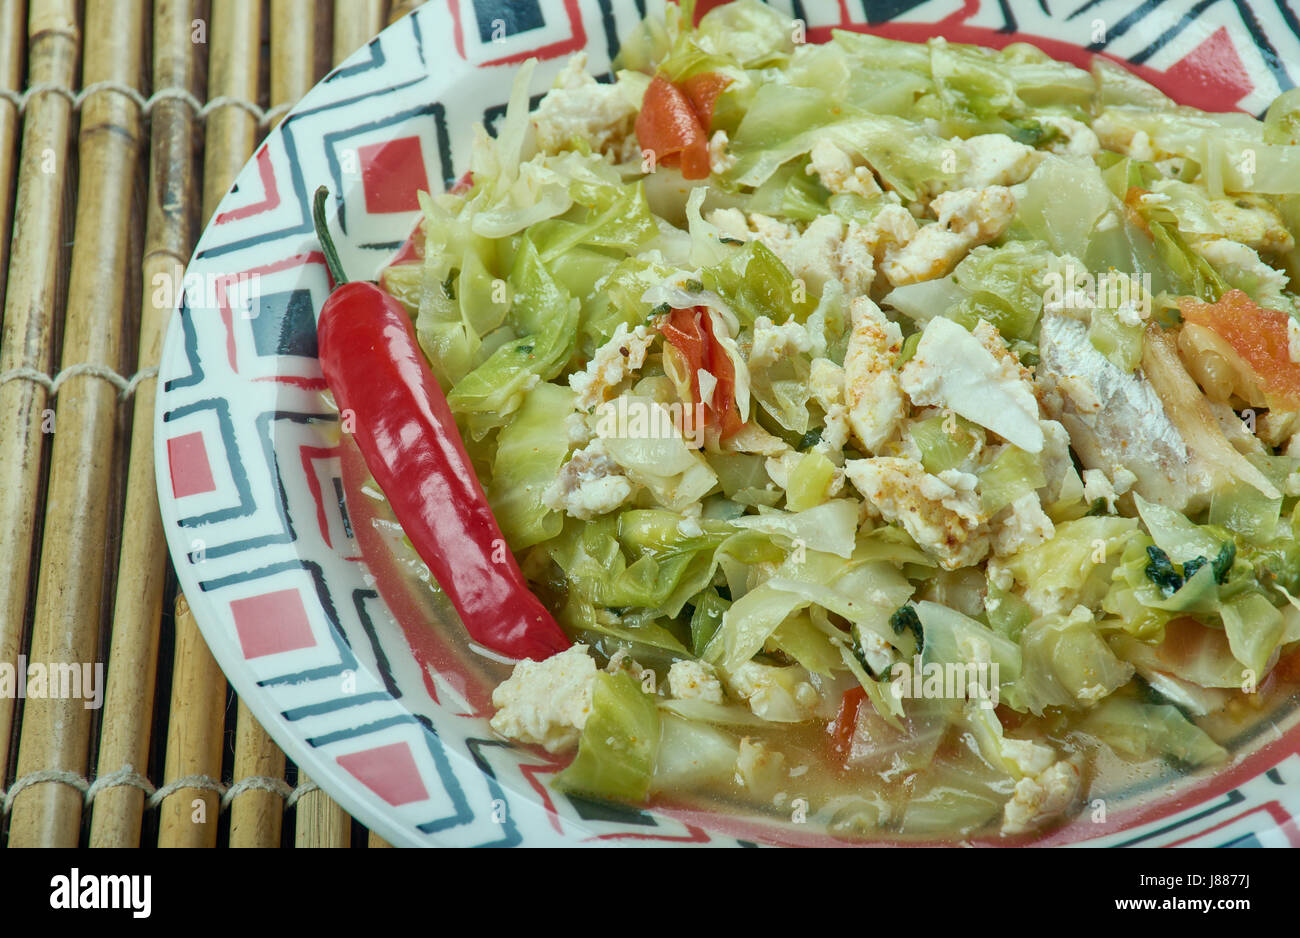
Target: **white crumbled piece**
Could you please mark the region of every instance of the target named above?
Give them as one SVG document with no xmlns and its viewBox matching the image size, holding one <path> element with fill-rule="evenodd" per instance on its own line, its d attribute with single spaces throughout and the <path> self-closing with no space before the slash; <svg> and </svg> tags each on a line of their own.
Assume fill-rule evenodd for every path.
<svg viewBox="0 0 1300 938">
<path fill-rule="evenodd" d="M 816 174 L 825 188 L 834 194 L 855 194 L 866 197 L 878 194 L 882 191 L 870 167 L 863 165 L 856 165 L 852 155 L 841 148 L 832 140 L 822 137 L 814 145 L 810 153 L 810 163 L 807 174 Z"/>
<path fill-rule="evenodd" d="M 587 58 L 584 51 L 572 57 L 557 79 L 555 85 L 542 99 L 531 118 L 535 128 L 538 147 L 545 153 L 557 153 L 571 147 L 575 140 L 586 140 L 593 151 L 613 155 L 617 161 L 629 160 L 639 154 L 639 146 L 633 133 L 636 110 L 617 86 L 598 82 L 586 72 Z"/>
<path fill-rule="evenodd" d="M 986 576 L 989 584 L 1002 592 L 1009 592 L 1013 589 L 1015 581 L 1013 572 L 995 558 L 990 558 L 986 568 Z"/>
<path fill-rule="evenodd" d="M 913 358 L 903 366 L 898 381 L 915 406 L 942 406 L 990 430 L 1029 453 L 1040 453 L 1044 445 L 1043 431 L 1039 423 L 1039 411 L 1030 375 L 1005 345 L 993 326 L 981 320 L 973 334 L 946 317 L 935 317 L 927 323 Z"/>
<path fill-rule="evenodd" d="M 874 282 L 876 269 L 888 250 L 901 248 L 917 234 L 918 226 L 914 216 L 899 204 L 886 204 L 864 225 L 855 220 L 849 222 L 835 257 L 835 262 L 847 297 L 851 299 L 868 293 Z"/>
<path fill-rule="evenodd" d="M 982 188 L 969 188 L 942 193 L 931 202 L 930 206 L 937 218 L 938 224 L 954 232 L 963 234 L 972 241 L 972 245 L 986 243 L 1001 234 L 1014 217 L 1016 210 L 1016 201 L 1009 188 L 1002 186 L 991 186 Z"/>
<path fill-rule="evenodd" d="M 971 189 L 979 189 L 991 186 L 1011 186 L 1025 181 L 1032 173 L 1042 159 L 1042 154 L 1031 147 L 1020 143 L 1001 133 L 993 133 L 974 136 L 962 141 L 958 137 L 951 141 L 954 145 L 961 145 L 968 157 L 968 166 L 960 179 L 961 187 Z"/>
<path fill-rule="evenodd" d="M 851 331 L 844 358 L 845 404 L 850 428 L 867 453 L 874 455 L 883 444 L 894 435 L 906 413 L 905 403 L 894 364 L 902 348 L 901 327 L 886 318 L 879 308 L 869 297 L 859 296 L 850 305 Z"/>
<path fill-rule="evenodd" d="M 1190 246 L 1229 281 L 1254 281 L 1257 285 L 1257 292 L 1267 305 L 1268 300 L 1279 299 L 1289 283 L 1287 273 L 1271 266 L 1263 261 L 1255 249 L 1243 243 L 1225 238 L 1194 238 L 1189 238 Z"/>
<path fill-rule="evenodd" d="M 915 216 L 901 205 L 887 204 L 880 208 L 867 224 L 861 228 L 863 238 L 870 246 L 872 252 L 879 260 L 888 247 L 905 245 L 919 230 Z"/>
<path fill-rule="evenodd" d="M 1142 311 L 1135 307 L 1132 302 L 1128 302 L 1122 304 L 1115 309 L 1115 313 L 1118 320 L 1121 324 L 1130 327 L 1136 327 L 1142 324 L 1145 318 Z"/>
<path fill-rule="evenodd" d="M 1291 362 L 1300 364 L 1300 324 L 1293 318 L 1288 318 L 1287 325 L 1288 349 L 1288 356 Z"/>
<path fill-rule="evenodd" d="M 1148 134 L 1141 130 L 1134 131 L 1126 121 L 1104 109 L 1092 122 L 1092 129 L 1103 147 L 1139 160 L 1154 162 L 1168 159 L 1173 155 L 1165 151 L 1157 150 Z"/>
<path fill-rule="evenodd" d="M 1138 476 L 1127 468 L 1120 466 L 1114 469 L 1112 473 L 1112 484 L 1117 496 L 1122 496 L 1131 490 L 1138 481 Z"/>
<path fill-rule="evenodd" d="M 1029 492 L 1014 501 L 1005 511 L 1005 516 L 998 520 L 993 539 L 993 552 L 999 556 L 1009 556 L 1042 543 L 1054 536 L 1055 530 L 1053 523 L 1043 510 L 1037 493 Z"/>
<path fill-rule="evenodd" d="M 868 294 L 874 282 L 877 259 L 874 246 L 868 230 L 854 220 L 849 223 L 834 260 L 839 270 L 839 278 L 844 287 L 846 298 L 852 298 Z"/>
<path fill-rule="evenodd" d="M 750 421 L 744 425 L 722 445 L 726 451 L 769 456 L 779 456 L 792 449 L 789 444 L 765 430 L 756 421 Z"/>
<path fill-rule="evenodd" d="M 711 210 L 704 219 L 719 230 L 720 236 L 739 241 L 747 241 L 753 238 L 753 233 L 750 229 L 743 212 L 737 208 L 720 208 Z"/>
<path fill-rule="evenodd" d="M 708 148 L 710 163 L 710 172 L 715 175 L 722 175 L 729 171 L 736 164 L 736 157 L 729 152 L 729 139 L 727 133 L 720 129 L 713 134 L 709 141 Z"/>
<path fill-rule="evenodd" d="M 1093 157 L 1101 148 L 1100 141 L 1096 133 L 1084 123 L 1069 117 L 1053 115 L 1042 115 L 1038 117 L 1039 123 L 1056 128 L 1061 135 L 1049 143 L 1047 149 L 1055 154 L 1080 157 Z"/>
<path fill-rule="evenodd" d="M 1268 446 L 1279 447 L 1286 445 L 1295 437 L 1300 429 L 1300 412 L 1290 410 L 1286 411 L 1278 410 L 1264 413 L 1256 417 L 1255 426 L 1255 435 Z"/>
<path fill-rule="evenodd" d="M 948 230 L 937 224 L 922 227 L 915 237 L 902 248 L 888 252 L 880 268 L 893 286 L 901 286 L 936 279 L 945 275 L 954 268 L 973 246 L 963 235 Z"/>
<path fill-rule="evenodd" d="M 761 315 L 756 318 L 753 330 L 753 344 L 747 361 L 751 370 L 761 370 L 793 355 L 810 352 L 812 345 L 812 339 L 807 329 L 792 318 L 780 326 L 775 325 L 770 318 Z"/>
<path fill-rule="evenodd" d="M 848 441 L 851 429 L 845 405 L 836 404 L 827 410 L 820 440 L 812 447 L 812 451 L 817 452 L 834 462 L 842 458 L 842 450 Z"/>
<path fill-rule="evenodd" d="M 809 380 L 809 386 L 812 397 L 823 409 L 828 411 L 834 406 L 844 404 L 846 379 L 844 368 L 827 358 L 816 358 L 811 362 Z"/>
<path fill-rule="evenodd" d="M 716 704 L 724 704 L 725 695 L 720 681 L 712 667 L 702 662 L 685 659 L 674 662 L 670 667 L 667 676 L 669 694 L 676 699 L 695 699 Z"/>
<path fill-rule="evenodd" d="M 813 290 L 821 290 L 829 280 L 839 280 L 848 298 L 866 294 L 871 288 L 877 266 L 888 250 L 896 250 L 906 244 L 919 230 L 915 218 L 899 204 L 885 204 L 865 225 L 853 219 L 846 227 L 834 214 L 816 218 L 801 232 L 797 226 L 759 213 L 751 213 L 747 221 L 740 209 L 724 208 L 711 211 L 706 219 L 718 229 L 722 237 L 741 242 L 757 240 L 774 253 L 794 276 L 801 279 Z"/>
<path fill-rule="evenodd" d="M 1114 514 L 1116 510 L 1115 502 L 1119 495 L 1115 490 L 1111 482 L 1103 471 L 1099 469 L 1085 469 L 1082 474 L 1082 478 L 1084 485 L 1084 500 L 1091 505 L 1099 499 L 1104 499 L 1107 512 Z"/>
<path fill-rule="evenodd" d="M 736 782 L 760 797 L 766 799 L 778 796 L 780 787 L 788 776 L 784 754 L 768 749 L 765 744 L 745 736 L 740 742 L 735 775 Z"/>
<path fill-rule="evenodd" d="M 657 333 L 640 324 L 631 332 L 625 323 L 620 323 L 610 340 L 598 348 L 584 370 L 569 375 L 569 386 L 578 394 L 574 405 L 581 410 L 591 410 L 605 401 L 607 393 L 643 366 L 649 349 L 657 337 Z"/>
<path fill-rule="evenodd" d="M 795 226 L 758 213 L 751 213 L 750 220 L 756 238 L 780 258 L 792 275 L 804 279 L 810 288 L 820 291 L 827 281 L 838 278 L 839 272 L 835 264 L 843 234 L 843 225 L 839 218 L 831 214 L 820 216 L 809 223 L 801 234 Z"/>
<path fill-rule="evenodd" d="M 991 186 L 984 188 L 968 188 L 941 193 L 930 204 L 937 218 L 936 223 L 922 227 L 903 247 L 887 251 L 881 268 L 893 285 L 897 286 L 929 280 L 944 276 L 974 247 L 991 241 L 1003 233 L 1015 217 L 1016 201 L 1010 189 L 1002 186 Z"/>
<path fill-rule="evenodd" d="M 624 474 L 622 469 L 609 455 L 602 440 L 596 439 L 574 454 L 562 467 L 556 479 L 542 494 L 542 503 L 549 508 L 583 520 L 590 520 L 614 510 L 628 500 L 636 489 L 636 485 Z"/>
<path fill-rule="evenodd" d="M 862 495 L 887 521 L 901 524 L 922 549 L 934 556 L 949 570 L 979 563 L 988 553 L 990 542 L 987 522 L 976 488 L 977 476 L 951 469 L 937 476 L 927 473 L 919 461 L 894 456 L 846 461 L 844 473 Z"/>
<path fill-rule="evenodd" d="M 511 676 L 494 689 L 491 702 L 499 710 L 490 720 L 491 728 L 503 736 L 528 744 L 540 745 L 549 752 L 558 752 L 576 745 L 591 711 L 594 685 L 597 673 L 596 663 L 590 656 L 586 645 L 579 644 L 542 661 L 523 660 L 516 664 Z"/>
<path fill-rule="evenodd" d="M 764 464 L 769 477 L 776 486 L 784 491 L 789 485 L 789 477 L 798 465 L 802 458 L 802 454 L 790 448 L 777 455 L 768 457 Z"/>
<path fill-rule="evenodd" d="M 842 450 L 849 438 L 851 430 L 845 398 L 846 381 L 844 369 L 829 359 L 817 357 L 811 364 L 809 382 L 812 396 L 826 414 L 820 440 L 812 449 L 837 463 L 842 457 Z"/>
<path fill-rule="evenodd" d="M 578 449 L 587 445 L 592 440 L 592 433 L 583 414 L 576 411 L 567 415 L 564 421 L 566 440 L 570 448 Z"/>
<path fill-rule="evenodd" d="M 891 645 L 876 633 L 868 629 L 856 629 L 855 634 L 867 665 L 873 675 L 882 675 L 887 673 L 894 663 L 894 653 Z"/>
<path fill-rule="evenodd" d="M 1010 762 L 1021 776 L 1035 777 L 1046 771 L 1056 760 L 1056 753 L 1051 747 L 1029 740 L 1004 737 L 1000 743 L 999 750 L 1002 756 Z"/>
<path fill-rule="evenodd" d="M 1137 130 L 1133 135 L 1128 146 L 1128 155 L 1139 160 L 1154 161 L 1157 156 L 1157 151 L 1146 131 Z"/>
<path fill-rule="evenodd" d="M 812 718 L 821 701 L 820 695 L 808 679 L 808 672 L 799 666 L 779 667 L 748 661 L 725 673 L 725 677 L 730 691 L 737 697 L 746 701 L 754 714 L 762 719 L 773 722 L 802 722 Z"/>
<path fill-rule="evenodd" d="M 1276 211 L 1263 201 L 1248 201 L 1246 197 L 1236 197 L 1210 200 L 1210 209 L 1225 238 L 1244 244 L 1257 251 L 1273 253 L 1284 253 L 1293 249 L 1296 243 L 1293 235 Z"/>
<path fill-rule="evenodd" d="M 1078 767 L 1072 762 L 1061 759 L 1035 776 L 1022 778 L 1016 784 L 1013 796 L 1005 806 L 1002 833 L 1014 835 L 1028 832 L 1061 815 L 1074 802 L 1080 787 L 1080 775 Z"/>
</svg>

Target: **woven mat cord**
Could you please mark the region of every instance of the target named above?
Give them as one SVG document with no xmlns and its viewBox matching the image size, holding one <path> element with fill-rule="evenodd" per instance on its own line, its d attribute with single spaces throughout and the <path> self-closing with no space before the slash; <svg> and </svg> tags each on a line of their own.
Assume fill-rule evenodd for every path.
<svg viewBox="0 0 1300 938">
<path fill-rule="evenodd" d="M 68 785 L 82 793 L 87 807 L 91 805 L 98 793 L 109 788 L 126 786 L 138 788 L 147 796 L 147 807 L 156 808 L 169 796 L 182 789 L 195 789 L 219 793 L 221 797 L 221 809 L 226 810 L 238 795 L 251 790 L 266 791 L 277 795 L 284 800 L 284 810 L 290 810 L 304 795 L 321 790 L 315 782 L 309 781 L 292 788 L 282 779 L 260 776 L 251 776 L 229 784 L 205 775 L 184 776 L 157 788 L 146 778 L 127 765 L 117 771 L 91 781 L 75 773 L 58 770 L 42 770 L 18 777 L 7 791 L 0 790 L 0 815 L 10 813 L 14 800 L 21 791 L 38 784 L 57 783 Z"/>
<path fill-rule="evenodd" d="M 166 100 L 180 100 L 188 104 L 201 119 L 216 109 L 233 106 L 245 110 L 255 118 L 262 129 L 266 129 L 291 109 L 292 103 L 286 102 L 265 110 L 254 102 L 221 95 L 205 103 L 184 88 L 172 87 L 160 89 L 147 98 L 131 86 L 111 81 L 94 82 L 78 92 L 59 84 L 46 82 L 33 84 L 20 93 L 7 89 L 0 89 L 0 99 L 6 100 L 15 106 L 20 114 L 24 112 L 29 100 L 34 96 L 51 93 L 65 97 L 71 103 L 74 110 L 79 110 L 88 98 L 100 92 L 113 91 L 124 95 L 136 103 L 147 119 L 156 104 Z"/>
</svg>

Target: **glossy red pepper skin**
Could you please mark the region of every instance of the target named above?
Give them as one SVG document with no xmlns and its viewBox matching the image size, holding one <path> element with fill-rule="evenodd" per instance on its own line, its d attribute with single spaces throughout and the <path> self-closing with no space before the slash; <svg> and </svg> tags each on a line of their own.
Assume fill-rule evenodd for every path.
<svg viewBox="0 0 1300 938">
<path fill-rule="evenodd" d="M 318 348 L 324 376 L 374 478 L 386 496 L 402 528 L 458 612 L 470 636 L 481 645 L 512 658 L 542 660 L 572 644 L 543 605 L 529 589 L 491 511 L 444 396 L 421 351 L 408 313 L 396 300 L 370 282 L 349 282 L 336 289 L 325 303 L 318 321 Z"/>
</svg>

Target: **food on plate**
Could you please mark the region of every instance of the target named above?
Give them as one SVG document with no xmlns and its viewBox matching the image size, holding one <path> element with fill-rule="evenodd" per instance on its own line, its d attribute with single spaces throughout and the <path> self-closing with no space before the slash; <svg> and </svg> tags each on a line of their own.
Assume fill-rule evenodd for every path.
<svg viewBox="0 0 1300 938">
<path fill-rule="evenodd" d="M 398 519 L 479 645 L 518 660 L 493 693 L 494 731 L 571 759 L 554 784 L 571 793 L 623 802 L 704 798 L 817 821 L 838 837 L 1031 835 L 1068 819 L 1091 798 L 1149 778 L 1222 766 L 1249 727 L 1296 696 L 1300 655 L 1300 300 L 1300 147 L 1297 92 L 1282 96 L 1265 119 L 1188 110 L 1101 58 L 1087 72 L 1019 43 L 997 52 L 942 41 L 914 45 L 843 31 L 814 46 L 777 11 L 745 0 L 713 9 L 694 27 L 688 3 L 627 37 L 611 81 L 596 81 L 577 54 L 530 114 L 531 62 L 523 65 L 497 136 L 477 128 L 469 174 L 450 194 L 420 194 L 423 217 L 412 247 L 372 288 L 345 286 L 328 303 L 319 327 L 326 377 Z"/>
</svg>

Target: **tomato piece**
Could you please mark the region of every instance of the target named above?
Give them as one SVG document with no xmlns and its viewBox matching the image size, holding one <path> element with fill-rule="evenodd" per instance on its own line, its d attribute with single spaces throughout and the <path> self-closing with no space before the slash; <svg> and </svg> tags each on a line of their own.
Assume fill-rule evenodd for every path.
<svg viewBox="0 0 1300 938">
<path fill-rule="evenodd" d="M 1300 405 L 1300 366 L 1291 360 L 1289 352 L 1288 324 L 1290 317 L 1284 312 L 1258 306 L 1242 290 L 1227 290 L 1216 303 L 1204 303 L 1192 297 L 1179 297 L 1178 304 L 1184 321 L 1212 330 L 1235 352 L 1244 367 L 1253 375 L 1271 406 L 1281 406 L 1293 409 Z"/>
<path fill-rule="evenodd" d="M 693 397 L 698 401 L 700 397 L 698 375 L 700 369 L 708 370 L 709 361 L 705 333 L 701 327 L 699 307 L 672 310 L 669 318 L 661 328 L 663 335 L 684 358 L 688 369 Z"/>
<path fill-rule="evenodd" d="M 690 76 L 681 83 L 682 90 L 690 101 L 703 131 L 707 134 L 711 128 L 712 118 L 717 98 L 731 83 L 732 79 L 717 73 L 705 72 Z"/>
<path fill-rule="evenodd" d="M 852 742 L 857 726 L 859 712 L 866 699 L 866 692 L 861 686 L 855 686 L 844 693 L 840 707 L 835 717 L 827 726 L 827 732 L 831 739 L 831 749 L 842 762 L 847 760 L 851 752 Z"/>
<path fill-rule="evenodd" d="M 700 312 L 708 339 L 709 358 L 707 369 L 717 380 L 712 399 L 712 408 L 718 420 L 721 437 L 726 439 L 738 432 L 743 425 L 735 399 L 735 373 L 734 364 L 714 335 L 712 327 L 712 321 L 706 310 L 701 307 Z"/>
<path fill-rule="evenodd" d="M 719 430 L 723 439 L 730 437 L 743 426 L 734 397 L 735 377 L 734 365 L 713 333 L 711 318 L 704 307 L 696 307 L 672 310 L 668 320 L 661 326 L 661 331 L 670 344 L 681 354 L 689 371 L 690 385 L 694 401 L 699 402 L 701 398 L 698 373 L 701 369 L 710 373 L 716 380 L 712 401 L 708 406 L 711 420 Z"/>
<path fill-rule="evenodd" d="M 703 179 L 709 177 L 710 169 L 706 131 L 689 97 L 679 88 L 660 75 L 656 75 L 648 87 L 635 123 L 635 133 L 642 149 L 652 151 L 658 164 L 671 165 L 679 161 L 684 179 Z"/>
</svg>

